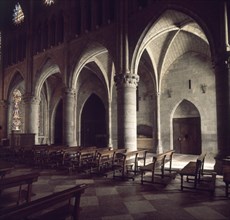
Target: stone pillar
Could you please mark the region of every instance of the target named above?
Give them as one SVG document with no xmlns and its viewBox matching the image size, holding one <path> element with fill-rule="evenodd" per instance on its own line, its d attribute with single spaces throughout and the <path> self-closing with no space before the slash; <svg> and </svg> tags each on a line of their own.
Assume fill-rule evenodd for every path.
<svg viewBox="0 0 230 220">
<path fill-rule="evenodd" d="M 226 156 L 230 156 L 230 134 L 229 136 L 230 128 L 230 52 L 227 52 L 227 58 L 225 62 L 226 68 L 227 73 L 226 73 L 228 78 L 227 93 L 227 105 L 228 105 L 226 118 L 227 120 L 227 133 L 228 133 L 226 137 L 227 137 L 227 144 L 224 149 L 224 155 Z"/>
<path fill-rule="evenodd" d="M 112 114 L 111 105 L 111 101 L 109 101 L 108 104 L 108 108 L 107 119 L 108 123 L 106 124 L 108 124 L 107 129 L 107 135 L 108 133 L 107 138 L 108 147 L 113 148 L 112 139 Z"/>
<path fill-rule="evenodd" d="M 75 115 L 76 109 L 76 92 L 75 90 L 66 88 L 63 92 L 63 144 L 69 146 L 75 146 L 77 145 L 76 136 L 76 119 Z"/>
<path fill-rule="evenodd" d="M 157 96 L 157 118 L 156 116 L 157 120 L 157 146 L 156 153 L 163 153 L 162 143 L 161 136 L 161 121 L 160 106 L 160 101 L 161 95 L 158 91 Z"/>
<path fill-rule="evenodd" d="M 230 94 L 230 59 L 226 57 L 226 53 L 225 55 L 221 54 L 223 55 L 219 55 L 218 59 L 215 64 L 216 78 L 216 83 L 217 117 L 217 124 L 218 152 L 216 156 L 215 157 L 215 161 L 214 170 L 218 173 L 216 174 L 221 174 L 222 172 L 222 161 L 226 156 L 230 154 L 230 139 L 229 135 L 230 129 L 230 99 L 229 101 Z"/>
<path fill-rule="evenodd" d="M 25 109 L 25 133 L 34 133 L 35 135 L 35 144 L 39 144 L 38 140 L 39 128 L 39 114 L 40 100 L 38 97 L 27 95 L 26 95 L 22 98 L 24 99 Z"/>
<path fill-rule="evenodd" d="M 0 100 L 0 116 L 1 114 L 0 121 L 0 140 L 7 138 L 7 115 L 8 105 L 6 100 Z"/>
<path fill-rule="evenodd" d="M 139 76 L 135 74 L 125 73 L 127 74 L 119 74 L 115 75 L 115 81 L 117 88 L 117 108 L 118 112 L 117 116 L 118 118 L 118 148 L 125 148 L 129 151 L 132 151 L 137 149 L 137 137 L 136 114 L 136 91 L 137 83 L 139 79 Z"/>
</svg>

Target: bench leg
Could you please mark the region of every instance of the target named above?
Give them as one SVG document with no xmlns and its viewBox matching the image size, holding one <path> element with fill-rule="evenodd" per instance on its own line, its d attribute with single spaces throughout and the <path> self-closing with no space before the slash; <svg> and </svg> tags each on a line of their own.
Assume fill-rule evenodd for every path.
<svg viewBox="0 0 230 220">
<path fill-rule="evenodd" d="M 154 170 L 152 170 L 152 183 L 154 183 Z"/>
<path fill-rule="evenodd" d="M 181 191 L 183 191 L 183 175 L 181 175 Z"/>
</svg>

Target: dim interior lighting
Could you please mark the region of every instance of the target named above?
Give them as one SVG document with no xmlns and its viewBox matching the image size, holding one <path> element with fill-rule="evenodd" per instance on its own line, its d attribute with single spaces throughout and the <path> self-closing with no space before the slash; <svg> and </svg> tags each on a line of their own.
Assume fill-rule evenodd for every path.
<svg viewBox="0 0 230 220">
<path fill-rule="evenodd" d="M 44 0 L 44 2 L 45 4 L 50 6 L 50 5 L 54 4 L 54 0 Z"/>
<path fill-rule="evenodd" d="M 21 7 L 19 3 L 18 2 L 15 6 L 13 13 L 13 21 L 15 24 L 19 24 L 23 22 L 24 20 L 24 14 Z"/>
</svg>

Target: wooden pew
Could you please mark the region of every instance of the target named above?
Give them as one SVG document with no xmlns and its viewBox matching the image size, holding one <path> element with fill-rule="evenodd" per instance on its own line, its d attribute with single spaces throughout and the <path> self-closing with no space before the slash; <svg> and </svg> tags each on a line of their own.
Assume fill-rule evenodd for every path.
<svg viewBox="0 0 230 220">
<path fill-rule="evenodd" d="M 143 152 L 146 152 L 142 150 L 138 150 L 136 151 L 132 151 L 123 153 L 117 152 L 114 154 L 116 155 L 114 158 L 116 161 L 113 162 L 113 178 L 120 177 L 118 178 L 125 179 L 130 179 L 134 180 L 134 176 L 138 173 L 139 169 L 138 164 L 138 159 L 140 160 L 144 160 L 145 162 L 145 158 L 143 158 Z M 140 157 L 137 156 L 139 155 Z M 140 152 L 140 156 L 139 154 Z"/>
<path fill-rule="evenodd" d="M 204 154 L 200 154 L 196 160 L 197 161 L 191 161 L 183 168 L 179 171 L 179 173 L 181 177 L 181 190 L 183 191 L 184 188 L 190 189 L 194 189 L 198 190 L 209 191 L 212 195 L 215 191 L 216 172 L 211 172 L 210 174 L 206 174 L 206 176 L 204 176 L 204 163 L 206 155 L 206 153 L 202 153 Z"/>
<path fill-rule="evenodd" d="M 101 175 L 106 176 L 108 175 L 108 172 L 110 172 L 112 167 L 113 162 L 113 158 L 114 154 L 115 151 L 108 148 L 106 149 L 101 149 L 97 150 L 95 158 L 92 162 L 91 165 L 90 173 L 93 174 Z"/>
<path fill-rule="evenodd" d="M 147 165 L 146 164 L 146 159 L 148 151 L 149 150 L 138 150 L 137 161 L 136 168 L 136 172 L 139 172 L 140 171 L 140 167 L 143 166 Z M 139 162 L 142 162 L 142 165 L 139 165 Z"/>
<path fill-rule="evenodd" d="M 145 183 L 143 182 L 152 183 L 156 183 L 154 178 L 156 174 L 156 172 L 155 174 L 157 168 L 160 168 L 161 171 L 161 175 L 163 178 L 164 174 L 164 164 L 165 156 L 167 155 L 161 154 L 160 155 L 154 156 L 152 160 L 152 163 L 148 164 L 144 166 L 140 167 L 141 177 L 141 184 Z M 147 172 L 151 172 L 151 180 L 148 180 L 144 178 L 144 176 Z"/>
<path fill-rule="evenodd" d="M 71 216 L 75 220 L 79 220 L 80 208 L 80 199 L 81 195 L 87 187 L 84 183 L 73 187 L 44 197 L 16 207 L 1 209 L 0 216 L 0 220 L 19 220 L 26 219 L 47 220 L 56 219 L 54 220 L 65 219 Z"/>
<path fill-rule="evenodd" d="M 172 170 L 172 161 L 173 155 L 175 151 L 173 150 L 167 150 L 169 151 L 165 151 L 164 154 L 166 155 L 165 158 L 165 162 L 164 160 L 165 166 L 169 161 L 169 167 L 168 168 L 164 167 L 165 169 L 163 170 L 168 170 L 171 174 Z"/>
<path fill-rule="evenodd" d="M 205 153 L 200 155 L 199 156 L 196 160 L 197 161 L 191 161 L 183 168 L 179 171 L 179 173 L 181 177 L 181 190 L 183 190 L 185 188 L 189 188 L 196 189 L 197 187 L 198 181 L 200 181 L 201 176 L 203 172 L 204 162 L 206 154 Z M 184 176 L 186 177 L 186 181 L 188 182 L 191 180 L 193 181 L 193 185 L 191 186 L 184 186 Z"/>
<path fill-rule="evenodd" d="M 6 177 L 0 180 L 0 192 L 4 191 L 3 190 L 15 187 L 19 187 L 18 192 L 17 206 L 23 199 L 27 202 L 27 203 L 31 201 L 32 187 L 33 182 L 37 181 L 39 176 L 39 173 L 37 172 L 32 172 L 34 173 L 29 173 L 21 175 L 16 176 L 12 176 Z M 26 186 L 26 190 L 23 189 L 23 186 Z M 23 193 L 25 193 L 25 197 L 24 199 L 23 197 Z"/>
<path fill-rule="evenodd" d="M 14 166 L 13 164 L 7 161 L 0 161 L 0 180 L 5 177 L 6 174 L 10 173 Z"/>
<path fill-rule="evenodd" d="M 143 184 L 144 182 L 151 183 L 159 183 L 157 182 L 156 182 L 154 177 L 157 175 L 160 175 L 162 179 L 163 178 L 166 176 L 169 176 L 170 178 L 170 175 L 165 174 L 165 171 L 169 171 L 170 174 L 172 170 L 172 158 L 174 151 L 175 150 L 170 150 L 163 153 L 153 156 L 152 162 L 146 165 L 140 167 L 141 177 L 141 183 Z M 151 172 L 151 180 L 149 180 L 145 178 L 144 177 L 147 172 Z M 167 169 L 165 168 L 165 164 L 168 163 L 169 161 L 169 168 Z M 160 173 L 156 173 L 157 170 L 160 170 Z"/>
<path fill-rule="evenodd" d="M 97 147 L 95 146 L 91 146 L 93 147 L 83 147 L 79 152 L 78 158 L 79 157 L 75 164 L 75 166 L 78 170 L 83 171 L 90 170 L 91 164 L 92 162 L 95 158 Z"/>
</svg>

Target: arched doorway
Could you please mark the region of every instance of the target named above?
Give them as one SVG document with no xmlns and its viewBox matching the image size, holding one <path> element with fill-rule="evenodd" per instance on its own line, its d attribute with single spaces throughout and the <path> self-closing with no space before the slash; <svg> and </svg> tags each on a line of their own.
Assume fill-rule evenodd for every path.
<svg viewBox="0 0 230 220">
<path fill-rule="evenodd" d="M 196 107 L 190 102 L 186 100 L 185 100 L 181 102 L 181 103 L 177 108 L 174 114 L 173 121 L 173 143 L 174 149 L 176 153 L 188 154 L 192 154 L 199 155 L 201 152 L 201 122 L 199 113 Z"/>
<path fill-rule="evenodd" d="M 106 138 L 106 118 L 105 109 L 104 105 L 101 100 L 97 95 L 93 94 L 88 98 L 83 108 L 81 119 L 81 145 L 84 146 L 88 147 L 89 146 L 106 147 L 107 143 Z"/>
</svg>

